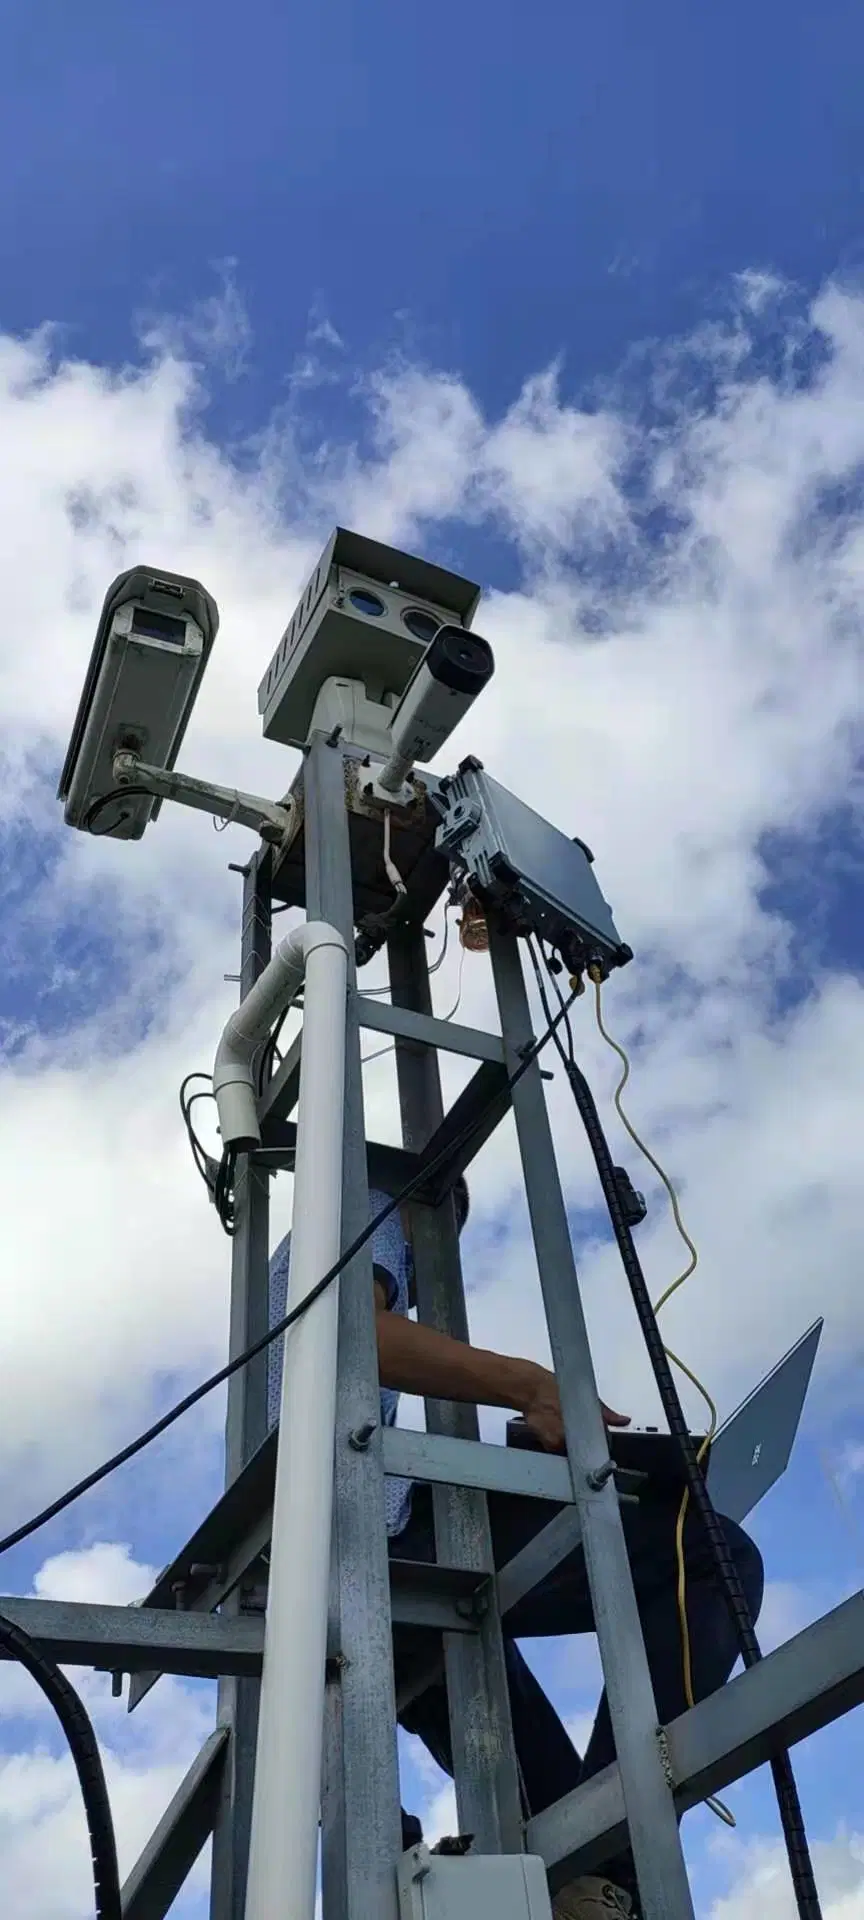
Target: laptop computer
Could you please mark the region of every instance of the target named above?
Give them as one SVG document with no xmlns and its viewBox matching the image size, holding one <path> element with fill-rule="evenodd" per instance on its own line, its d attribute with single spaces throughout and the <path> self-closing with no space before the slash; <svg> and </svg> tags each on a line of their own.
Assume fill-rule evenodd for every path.
<svg viewBox="0 0 864 1920">
<path fill-rule="evenodd" d="M 796 1436 L 824 1324 L 820 1317 L 717 1431 L 713 1442 L 706 1480 L 716 1512 L 740 1523 L 785 1472 Z"/>
<path fill-rule="evenodd" d="M 818 1319 L 721 1426 L 714 1437 L 707 1462 L 702 1462 L 715 1511 L 740 1523 L 785 1472 L 798 1429 L 824 1322 Z M 643 1475 L 642 1495 L 683 1490 L 684 1478 L 679 1449 L 671 1435 L 659 1429 L 610 1430 L 610 1451 L 618 1468 Z M 538 1446 L 521 1419 L 508 1422 L 507 1439 L 510 1446 Z M 693 1434 L 699 1446 L 705 1435 Z"/>
</svg>

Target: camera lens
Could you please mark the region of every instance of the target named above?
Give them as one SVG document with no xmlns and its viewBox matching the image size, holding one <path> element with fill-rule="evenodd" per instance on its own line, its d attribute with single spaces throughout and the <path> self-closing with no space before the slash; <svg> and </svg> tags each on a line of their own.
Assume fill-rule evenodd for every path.
<svg viewBox="0 0 864 1920">
<path fill-rule="evenodd" d="M 382 600 L 372 593 L 363 589 L 355 589 L 349 595 L 351 605 L 358 611 L 369 617 L 379 617 L 386 612 L 386 607 Z"/>
<path fill-rule="evenodd" d="M 402 616 L 403 622 L 408 631 L 416 638 L 424 644 L 431 642 L 435 635 L 441 623 L 437 618 L 425 611 L 416 608 L 406 610 Z"/>
</svg>

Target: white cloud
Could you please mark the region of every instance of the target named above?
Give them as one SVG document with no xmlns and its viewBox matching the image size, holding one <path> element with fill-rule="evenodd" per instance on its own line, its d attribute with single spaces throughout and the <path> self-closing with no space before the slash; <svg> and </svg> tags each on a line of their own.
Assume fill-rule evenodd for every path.
<svg viewBox="0 0 864 1920">
<path fill-rule="evenodd" d="M 850 1442 L 842 1450 L 838 1465 L 841 1476 L 845 1481 L 852 1482 L 864 1475 L 864 1444 Z"/>
<path fill-rule="evenodd" d="M 203 1372 L 225 1349 L 228 1247 L 189 1162 L 175 1097 L 182 1073 L 209 1064 L 233 995 L 240 884 L 224 870 L 252 844 L 238 828 L 217 839 L 203 817 L 168 808 L 139 847 L 111 846 L 62 830 L 53 792 L 104 590 L 120 568 L 143 556 L 198 575 L 217 594 L 223 623 L 183 756 L 187 770 L 280 794 L 297 757 L 260 741 L 254 690 L 333 517 L 454 562 L 454 518 L 510 541 L 520 577 L 512 592 L 488 592 L 478 624 L 497 651 L 494 686 L 448 750 L 448 764 L 470 748 L 539 810 L 595 847 L 598 876 L 638 960 L 607 991 L 608 1018 L 635 1054 L 629 1110 L 682 1188 L 686 1218 L 700 1245 L 701 1269 L 668 1314 L 669 1336 L 729 1405 L 819 1310 L 828 1320 L 819 1374 L 835 1405 L 852 1401 L 861 1354 L 858 1109 L 864 1057 L 864 1003 L 858 972 L 825 962 L 801 913 L 765 905 L 765 836 L 789 834 L 818 881 L 824 820 L 839 817 L 860 879 L 860 670 L 864 516 L 853 485 L 864 455 L 864 301 L 852 291 L 826 290 L 810 317 L 821 333 L 822 363 L 806 387 L 750 371 L 745 341 L 772 303 L 753 281 L 731 323 L 662 356 L 650 433 L 611 386 L 591 409 L 567 397 L 560 374 L 543 371 L 492 421 L 458 376 L 401 365 L 368 382 L 369 431 L 362 446 L 331 445 L 309 462 L 283 419 L 255 458 L 235 466 L 209 437 L 191 336 L 155 343 L 149 365 L 121 372 L 63 359 L 50 335 L 0 341 L 0 546 L 5 580 L 0 655 L 4 1036 L 0 1083 L 0 1150 L 6 1185 L 0 1325 L 3 1519 L 16 1520 L 141 1425 L 165 1379 Z M 474 1333 L 489 1345 L 544 1350 L 510 1126 L 476 1167 L 472 1232 Z M 578 1248 L 603 1390 L 639 1415 L 655 1405 L 618 1267 L 607 1247 Z M 549 1092 L 568 1195 L 576 1206 L 597 1202 L 593 1173 L 560 1074 Z M 665 1210 L 628 1144 L 622 1156 L 653 1204 L 639 1244 L 657 1292 L 681 1259 Z M 133 1527 L 128 1546 L 60 1557 L 60 1579 L 138 1580 Z M 36 1777 L 21 1755 L 7 1781 L 11 1799 L 30 1793 L 29 1847 L 59 1794 L 54 1766 Z M 578 1046 L 607 1116 L 614 1066 L 594 1035 L 587 1000 L 577 1009 Z M 392 1059 L 369 1068 L 371 1130 L 394 1138 Z M 466 962 L 461 1017 L 479 1026 L 492 1020 L 488 966 Z M 456 953 L 436 978 L 437 1006 L 453 1005 Z M 778 1015 L 777 989 L 805 986 L 805 997 Z M 512 1229 L 492 1247 L 483 1237 L 493 1213 Z M 842 516 L 818 507 L 847 488 Z M 447 1065 L 450 1091 L 466 1069 Z"/>
<path fill-rule="evenodd" d="M 37 1751 L 0 1755 L 0 1841 L 4 1865 L 4 1913 L 11 1920 L 80 1920 L 92 1909 L 92 1882 L 86 1828 L 77 1780 L 71 1758 Z M 122 1877 L 126 1875 L 166 1807 L 184 1772 L 184 1764 L 167 1756 L 160 1764 L 141 1767 L 102 1749 L 106 1776 L 117 1833 Z M 188 1881 L 190 1892 L 204 1884 L 204 1862 Z"/>
<path fill-rule="evenodd" d="M 760 1839 L 746 1844 L 731 1840 L 719 1844 L 714 1850 L 724 1861 L 731 1887 L 711 1905 L 709 1920 L 793 1920 L 797 1910 L 785 1856 L 781 1844 Z M 817 1842 L 811 1851 L 824 1920 L 861 1920 L 864 1915 L 864 1837 L 840 1832 L 834 1840 Z"/>
<path fill-rule="evenodd" d="M 4 1914 L 16 1920 L 81 1920 L 93 1910 L 85 1816 L 75 1768 L 44 1695 L 21 1669 L 5 1663 L 0 1668 L 0 1731 L 7 1730 L 7 1742 L 0 1749 L 0 1848 L 3 1858 Z M 67 1670 L 89 1714 L 99 1741 L 116 1830 L 121 1879 L 125 1879 L 213 1725 L 213 1690 L 165 1677 L 130 1721 L 124 1702 L 112 1699 L 110 1676 L 85 1669 Z M 54 1556 L 38 1569 L 32 1586 L 38 1597 L 126 1604 L 146 1590 L 153 1570 L 134 1561 L 126 1545 L 102 1541 L 89 1549 Z M 202 1855 L 176 1908 L 179 1920 L 187 1900 L 207 1885 L 207 1857 Z M 14 1744 L 9 1745 L 8 1732 L 14 1729 Z"/>
<path fill-rule="evenodd" d="M 33 1591 L 41 1598 L 128 1606 L 142 1599 L 153 1585 L 157 1570 L 134 1561 L 129 1545 L 109 1542 L 95 1542 L 89 1548 L 58 1554 L 46 1561 L 36 1574 Z"/>
<path fill-rule="evenodd" d="M 139 332 L 142 344 L 152 354 L 199 361 L 211 372 L 218 367 L 224 377 L 236 380 L 244 370 L 251 341 L 251 330 L 244 300 L 235 280 L 236 261 L 227 260 L 217 264 L 216 270 L 221 284 L 216 293 L 202 300 L 188 312 L 178 316 L 168 316 L 163 312 L 139 317 Z"/>
</svg>

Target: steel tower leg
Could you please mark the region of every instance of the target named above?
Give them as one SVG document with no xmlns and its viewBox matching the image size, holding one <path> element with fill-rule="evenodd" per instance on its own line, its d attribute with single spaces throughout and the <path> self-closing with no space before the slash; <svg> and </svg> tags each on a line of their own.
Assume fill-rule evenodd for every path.
<svg viewBox="0 0 864 1920">
<path fill-rule="evenodd" d="M 322 1794 L 322 1884 L 324 1920 L 397 1920 L 396 1864 L 400 1849 L 399 1801 L 388 1560 L 385 1530 L 377 1357 L 371 1247 L 367 1244 L 343 1272 L 340 1285 L 340 1324 L 335 1455 L 333 1549 Z M 353 987 L 354 922 L 349 831 L 342 749 L 316 734 L 305 760 L 306 908 L 309 917 L 326 920 L 343 934 L 349 949 L 349 983 Z M 349 992 L 345 1093 L 343 1246 L 368 1223 L 369 1205 L 358 1024 Z M 352 1447 L 348 1437 L 371 1421 L 376 1426 L 372 1443 L 362 1451 Z"/>
<path fill-rule="evenodd" d="M 477 1635 L 445 1634 L 445 1660 L 454 1770 L 460 1831 L 474 1835 L 477 1852 L 521 1852 L 523 1842 L 522 1813 L 499 1614 L 494 1602 L 488 1607 Z M 429 1325 L 467 1341 L 469 1334 L 453 1201 L 448 1197 L 438 1209 L 416 1206 L 411 1211 L 419 1317 Z M 439 1559 L 446 1564 L 495 1571 L 485 1494 L 465 1488 L 438 1486 L 434 1492 L 436 1546 Z M 396 1040 L 396 1054 L 404 1147 L 421 1152 L 445 1115 L 437 1050 Z M 433 1011 L 423 928 L 413 926 L 389 943 L 392 1003 L 426 1015 Z M 476 1441 L 480 1436 L 476 1407 L 426 1400 L 427 1430 Z"/>
<path fill-rule="evenodd" d="M 577 1499 L 596 1628 L 608 1697 L 632 1846 L 646 1920 L 693 1920 L 694 1913 L 672 1795 L 665 1776 L 657 1734 L 658 1720 L 614 1483 L 608 1478 L 600 1491 L 593 1491 L 588 1480 L 609 1458 L 563 1196 L 539 1065 L 536 1061 L 513 1088 L 513 1104 L 535 1248 Z M 513 1073 L 520 1063 L 520 1052 L 533 1038 L 531 1016 L 516 938 L 491 931 L 491 954 L 508 1069 Z"/>
<path fill-rule="evenodd" d="M 210 1920 L 243 1920 L 253 1791 L 260 1681 L 225 1677 L 219 1682 L 217 1720 L 230 1731 L 213 1838 Z M 232 1357 L 262 1336 L 268 1327 L 269 1191 L 268 1175 L 245 1159 L 240 1162 L 235 1186 L 237 1229 L 232 1245 L 229 1353 Z M 226 1485 L 231 1483 L 267 1435 L 267 1358 L 266 1353 L 231 1377 L 228 1387 L 226 1434 Z M 241 1001 L 268 962 L 271 944 L 270 850 L 252 858 L 244 876 L 240 995 Z M 224 1602 L 224 1614 L 242 1611 L 241 1588 Z"/>
</svg>

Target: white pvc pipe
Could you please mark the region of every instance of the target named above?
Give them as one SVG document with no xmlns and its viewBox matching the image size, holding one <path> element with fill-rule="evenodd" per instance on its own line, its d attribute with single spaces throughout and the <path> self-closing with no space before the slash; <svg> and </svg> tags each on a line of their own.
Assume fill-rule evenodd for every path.
<svg viewBox="0 0 864 1920">
<path fill-rule="evenodd" d="M 336 949 L 345 955 L 345 944 L 338 932 L 324 922 L 306 922 L 283 939 L 237 1010 L 228 1018 L 214 1062 L 213 1084 L 223 1145 L 249 1150 L 261 1144 L 253 1066 L 254 1056 L 280 1014 L 292 1003 L 303 982 L 309 957 L 320 949 Z"/>
<path fill-rule="evenodd" d="M 285 1335 L 280 1422 L 245 1920 L 314 1920 L 330 1560 L 336 1394 L 339 1283 L 336 1279 Z M 345 944 L 331 927 L 306 926 L 304 1013 L 288 1303 L 293 1308 L 337 1261 L 341 1250 L 341 1221 L 347 959 Z"/>
</svg>

